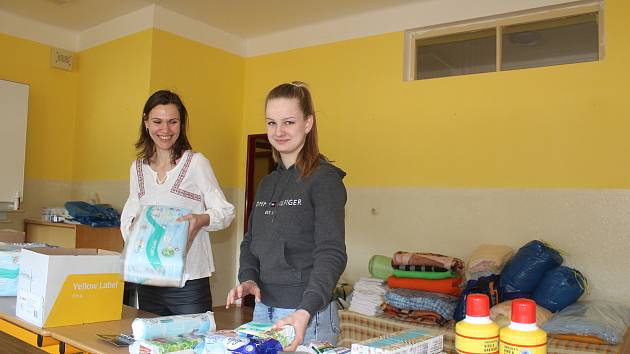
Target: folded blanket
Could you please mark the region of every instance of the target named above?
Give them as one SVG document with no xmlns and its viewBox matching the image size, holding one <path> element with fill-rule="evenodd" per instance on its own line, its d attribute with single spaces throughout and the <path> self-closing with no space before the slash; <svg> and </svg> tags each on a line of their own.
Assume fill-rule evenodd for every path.
<svg viewBox="0 0 630 354">
<path fill-rule="evenodd" d="M 453 319 L 454 311 L 458 303 L 458 298 L 454 296 L 417 290 L 401 289 L 391 289 L 386 293 L 384 297 L 387 304 L 400 309 L 409 310 L 418 310 L 435 312 L 436 313 L 448 320 Z"/>
<path fill-rule="evenodd" d="M 445 268 L 453 272 L 462 273 L 464 265 L 463 261 L 460 259 L 439 254 L 418 252 L 409 252 L 397 251 L 392 258 L 392 266 L 395 270 L 400 266 L 410 265 L 419 266 L 432 266 Z"/>
<path fill-rule="evenodd" d="M 512 247 L 504 245 L 495 245 L 483 244 L 473 251 L 466 265 L 467 269 L 467 278 L 470 279 L 470 274 L 473 273 L 488 272 L 494 274 L 499 274 L 503 268 L 503 267 L 512 256 L 514 252 Z"/>
<path fill-rule="evenodd" d="M 399 288 L 416 290 L 420 290 L 451 295 L 455 296 L 459 296 L 462 290 L 459 286 L 463 281 L 462 277 L 442 279 L 425 279 L 403 278 L 392 276 L 388 277 L 388 288 Z"/>
<path fill-rule="evenodd" d="M 396 269 L 393 270 L 393 275 L 400 278 L 408 278 L 431 279 L 439 279 L 454 278 L 459 276 L 458 274 L 450 271 L 442 272 L 434 272 L 412 271 L 407 271 Z"/>
<path fill-rule="evenodd" d="M 429 324 L 434 324 L 443 325 L 449 322 L 440 315 L 434 312 L 430 311 L 414 310 L 410 310 L 400 309 L 386 303 L 381 304 L 381 308 L 384 314 L 390 317 L 393 317 L 399 320 L 418 323 Z"/>
<path fill-rule="evenodd" d="M 450 272 L 450 270 L 444 267 L 427 265 L 397 265 L 395 269 L 401 270 L 404 271 L 427 272 Z"/>
</svg>

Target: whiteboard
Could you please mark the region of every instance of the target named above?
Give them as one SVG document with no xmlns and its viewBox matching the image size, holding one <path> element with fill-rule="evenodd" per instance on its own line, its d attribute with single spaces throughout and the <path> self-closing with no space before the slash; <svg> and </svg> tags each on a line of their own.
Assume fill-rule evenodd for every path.
<svg viewBox="0 0 630 354">
<path fill-rule="evenodd" d="M 11 202 L 17 191 L 22 198 L 23 194 L 26 136 L 28 111 L 28 106 L 29 86 L 25 84 L 2 80 L 0 82 L 0 156 L 2 156 L 0 166 L 0 202 Z"/>
</svg>

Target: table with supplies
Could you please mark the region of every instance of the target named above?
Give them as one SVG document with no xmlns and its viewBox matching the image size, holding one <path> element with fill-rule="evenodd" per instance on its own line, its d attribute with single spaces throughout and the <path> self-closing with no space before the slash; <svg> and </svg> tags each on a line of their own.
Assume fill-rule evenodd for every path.
<svg viewBox="0 0 630 354">
<path fill-rule="evenodd" d="M 128 347 L 117 347 L 98 337 L 98 334 L 110 335 L 127 334 L 131 334 L 131 324 L 136 317 L 156 317 L 156 315 L 127 306 L 123 306 L 122 319 L 118 321 L 99 322 L 86 324 L 57 327 L 50 328 L 48 331 L 52 337 L 61 342 L 61 353 L 64 346 L 70 346 L 89 353 L 96 354 L 106 354 L 129 353 Z"/>
<path fill-rule="evenodd" d="M 443 335 L 444 341 L 444 352 L 449 353 L 455 353 L 455 347 L 454 343 L 455 339 L 454 327 L 452 323 L 443 327 L 436 325 L 415 323 L 398 320 L 390 317 L 378 316 L 368 316 L 351 311 L 345 310 L 339 311 L 340 329 L 339 346 L 350 347 L 352 343 L 356 343 L 371 338 L 381 336 L 408 329 L 421 328 L 433 335 Z M 606 354 L 617 354 L 630 353 L 630 329 L 628 329 L 625 334 L 623 343 L 616 345 L 607 345 L 584 343 L 553 338 L 548 339 L 547 354 L 591 354 L 595 353 Z"/>
<path fill-rule="evenodd" d="M 117 347 L 99 338 L 97 334 L 116 335 L 123 333 L 130 334 L 132 321 L 137 317 L 155 317 L 156 315 L 127 306 L 122 306 L 122 316 L 121 320 L 101 322 L 46 328 L 37 327 L 15 316 L 16 297 L 0 297 L 0 331 L 11 338 L 4 340 L 0 337 L 0 343 L 10 343 L 6 345 L 17 345 L 22 344 L 33 349 L 36 354 L 39 346 L 40 352 L 49 353 L 70 353 L 85 352 L 95 354 L 105 354 L 128 353 L 128 347 Z M 17 339 L 22 343 L 14 344 L 9 344 Z M 16 353 L 29 353 L 32 351 L 16 351 Z"/>
</svg>

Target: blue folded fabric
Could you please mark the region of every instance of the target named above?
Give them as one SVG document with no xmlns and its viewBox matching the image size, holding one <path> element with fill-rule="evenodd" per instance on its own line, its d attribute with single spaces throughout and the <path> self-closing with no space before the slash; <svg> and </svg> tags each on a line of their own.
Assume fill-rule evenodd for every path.
<svg viewBox="0 0 630 354">
<path fill-rule="evenodd" d="M 98 204 L 94 205 L 81 201 L 69 201 L 64 204 L 64 206 L 72 218 L 82 224 L 89 225 L 93 227 L 116 227 L 120 226 L 120 216 L 116 210 L 108 204 Z"/>
<path fill-rule="evenodd" d="M 569 334 L 585 336 L 595 336 L 613 345 L 618 344 L 622 339 L 627 326 L 630 325 L 630 308 L 622 304 L 605 301 L 594 301 L 588 301 L 578 302 L 568 306 L 556 314 L 548 321 L 543 325 L 542 329 L 550 334 Z"/>
<path fill-rule="evenodd" d="M 418 310 L 435 312 L 448 320 L 452 320 L 458 303 L 458 298 L 454 296 L 443 294 L 417 290 L 405 289 L 392 289 L 386 292 L 384 296 L 386 303 L 397 308 L 407 310 Z"/>
</svg>

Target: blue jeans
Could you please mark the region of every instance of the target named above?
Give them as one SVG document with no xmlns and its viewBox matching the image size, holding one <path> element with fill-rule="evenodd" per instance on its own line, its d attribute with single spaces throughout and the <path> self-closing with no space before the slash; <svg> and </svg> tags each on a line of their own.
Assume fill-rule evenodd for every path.
<svg viewBox="0 0 630 354">
<path fill-rule="evenodd" d="M 339 322 L 336 302 L 332 301 L 329 305 L 312 317 L 306 330 L 303 342 L 302 344 L 307 345 L 314 341 L 327 341 L 335 345 L 339 334 Z M 273 323 L 295 312 L 295 309 L 286 309 L 274 307 L 270 307 L 262 303 L 256 303 L 253 315 L 253 322 Z"/>
</svg>

